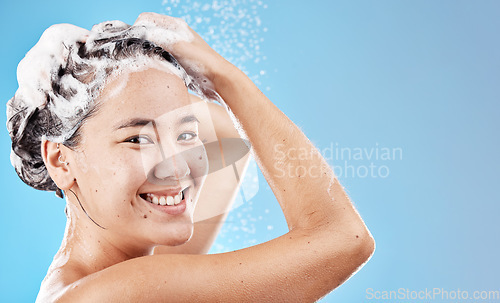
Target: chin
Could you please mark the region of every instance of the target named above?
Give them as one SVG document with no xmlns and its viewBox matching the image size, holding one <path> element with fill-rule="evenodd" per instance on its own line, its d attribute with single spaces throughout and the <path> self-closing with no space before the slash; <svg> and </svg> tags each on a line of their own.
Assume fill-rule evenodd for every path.
<svg viewBox="0 0 500 303">
<path fill-rule="evenodd" d="M 169 225 L 164 238 L 156 245 L 176 246 L 184 244 L 190 240 L 193 234 L 194 227 L 193 223 L 174 223 Z"/>
</svg>

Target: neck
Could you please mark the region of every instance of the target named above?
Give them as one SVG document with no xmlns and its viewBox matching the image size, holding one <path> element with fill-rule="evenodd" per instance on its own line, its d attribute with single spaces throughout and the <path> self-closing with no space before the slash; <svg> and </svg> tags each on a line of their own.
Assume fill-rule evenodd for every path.
<svg viewBox="0 0 500 303">
<path fill-rule="evenodd" d="M 116 241 L 118 237 L 111 232 L 99 226 L 94 222 L 78 207 L 68 201 L 67 214 L 68 218 L 63 242 L 59 251 L 55 258 L 62 257 L 70 264 L 77 267 L 85 276 L 99 271 L 118 263 L 134 258 L 152 254 L 154 247 L 138 247 L 122 241 Z"/>
</svg>

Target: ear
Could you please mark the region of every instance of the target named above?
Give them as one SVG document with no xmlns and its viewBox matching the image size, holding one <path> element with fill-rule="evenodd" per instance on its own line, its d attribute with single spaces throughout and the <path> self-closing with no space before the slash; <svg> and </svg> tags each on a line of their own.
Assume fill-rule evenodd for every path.
<svg viewBox="0 0 500 303">
<path fill-rule="evenodd" d="M 41 146 L 41 152 L 43 160 L 48 171 L 50 176 L 57 186 L 62 190 L 66 190 L 71 188 L 75 182 L 74 176 L 72 175 L 69 164 L 66 160 L 65 154 L 69 152 L 68 148 L 61 144 L 59 144 L 43 139 Z"/>
</svg>

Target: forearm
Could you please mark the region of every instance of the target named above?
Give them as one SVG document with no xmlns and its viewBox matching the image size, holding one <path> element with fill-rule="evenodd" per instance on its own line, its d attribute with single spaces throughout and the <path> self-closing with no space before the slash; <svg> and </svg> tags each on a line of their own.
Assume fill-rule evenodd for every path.
<svg viewBox="0 0 500 303">
<path fill-rule="evenodd" d="M 310 228 L 342 216 L 357 217 L 353 208 L 342 187 L 337 182 L 331 169 L 319 152 L 294 123 L 287 118 L 243 73 L 234 68 L 228 68 L 231 72 L 221 69 L 224 73 L 217 74 L 213 79 L 216 89 L 231 109 L 245 131 L 255 152 L 256 158 L 262 171 L 282 208 L 286 219 L 291 230 L 297 227 Z M 308 151 L 306 158 L 298 154 Z"/>
</svg>

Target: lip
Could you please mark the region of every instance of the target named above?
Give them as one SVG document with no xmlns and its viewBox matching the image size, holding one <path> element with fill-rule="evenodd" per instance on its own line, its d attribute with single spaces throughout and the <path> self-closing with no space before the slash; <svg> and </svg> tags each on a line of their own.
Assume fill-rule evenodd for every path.
<svg viewBox="0 0 500 303">
<path fill-rule="evenodd" d="M 178 194 L 181 190 L 183 190 L 187 189 L 189 187 L 186 187 L 183 189 L 180 187 L 176 187 L 174 188 L 164 189 L 160 191 L 153 191 L 141 193 L 142 194 L 140 195 L 149 193 L 159 196 L 174 196 Z"/>
<path fill-rule="evenodd" d="M 179 215 L 185 212 L 187 206 L 186 202 L 190 196 L 190 191 L 191 187 L 190 186 L 184 189 L 184 198 L 179 204 L 175 205 L 159 205 L 149 202 L 139 195 L 140 199 L 146 203 L 152 208 L 163 213 L 171 215 Z M 148 192 L 157 195 L 176 195 L 181 191 L 181 187 L 177 189 L 165 190 L 154 192 Z"/>
</svg>

